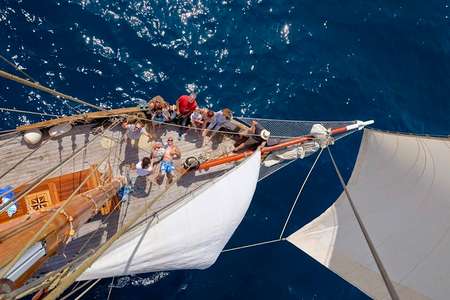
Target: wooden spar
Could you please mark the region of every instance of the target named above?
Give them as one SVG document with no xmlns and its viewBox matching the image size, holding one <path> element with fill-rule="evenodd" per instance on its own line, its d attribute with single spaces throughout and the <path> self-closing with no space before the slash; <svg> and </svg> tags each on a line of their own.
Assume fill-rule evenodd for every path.
<svg viewBox="0 0 450 300">
<path fill-rule="evenodd" d="M 109 118 L 110 117 L 127 115 L 128 114 L 135 114 L 144 111 L 137 107 L 130 107 L 126 108 L 113 109 L 102 111 L 93 112 L 82 114 L 60 117 L 56 119 L 52 119 L 27 125 L 23 125 L 16 128 L 16 132 L 21 132 L 30 130 L 35 129 L 45 128 L 64 123 L 71 123 L 79 121 L 84 121 L 88 122 L 97 119 Z"/>
<path fill-rule="evenodd" d="M 101 207 L 112 197 L 113 197 L 122 185 L 122 178 L 115 178 L 109 183 L 78 195 L 64 208 L 63 212 L 54 219 L 38 239 L 44 243 L 45 247 L 46 255 L 33 264 L 30 268 L 17 279 L 12 282 L 13 286 L 16 288 L 23 284 L 45 261 L 49 257 L 55 254 L 58 250 L 79 228 L 98 212 Z M 33 237 L 33 236 L 51 216 L 57 207 L 53 207 L 47 211 L 34 213 L 28 216 L 23 216 L 13 224 L 7 224 L 1 228 L 0 235 L 0 268 L 5 267 L 15 256 L 21 249 L 24 244 Z M 22 226 L 18 228 L 12 226 L 18 222 L 22 223 L 30 223 L 30 226 Z"/>
<path fill-rule="evenodd" d="M 262 154 L 270 153 L 270 152 L 282 149 L 290 146 L 299 144 L 304 143 L 304 142 L 313 140 L 313 137 L 311 136 L 304 136 L 302 137 L 294 138 L 282 143 L 277 144 L 273 146 L 265 147 L 262 148 L 261 151 Z"/>
<path fill-rule="evenodd" d="M 228 156 L 210 160 L 200 164 L 197 169 L 202 170 L 208 169 L 212 167 L 227 163 L 238 161 L 253 154 L 254 151 L 250 150 L 240 153 L 233 154 Z M 314 139 L 314 136 L 302 136 L 293 138 L 278 144 L 271 146 L 261 148 L 261 154 L 267 154 L 271 152 L 289 147 L 295 145 L 299 145 L 306 142 Z M 345 127 L 333 128 L 329 130 L 331 136 L 344 133 L 351 130 L 356 129 L 354 126 L 343 126 Z"/>
</svg>

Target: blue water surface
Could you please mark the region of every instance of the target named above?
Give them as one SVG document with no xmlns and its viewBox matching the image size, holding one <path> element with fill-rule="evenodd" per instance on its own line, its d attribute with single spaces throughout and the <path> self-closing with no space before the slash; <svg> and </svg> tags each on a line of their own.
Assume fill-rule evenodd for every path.
<svg viewBox="0 0 450 300">
<path fill-rule="evenodd" d="M 171 101 L 187 91 L 196 89 L 200 104 L 216 109 L 227 106 L 240 115 L 299 120 L 330 120 L 375 119 L 377 129 L 444 135 L 449 134 L 450 114 L 450 4 L 448 0 L 368 1 L 305 0 L 211 1 L 121 1 L 103 0 L 63 1 L 3 0 L 0 4 L 0 53 L 22 67 L 36 80 L 48 86 L 96 104 L 111 107 L 129 106 L 158 94 Z M 221 255 L 215 265 L 204 271 L 163 272 L 115 279 L 110 299 L 366 299 L 364 294 L 290 244 L 284 242 Z M 292 164 L 259 185 L 248 213 L 230 242 L 229 247 L 277 238 L 299 187 L 313 160 L 307 159 Z M 286 231 L 291 233 L 324 211 L 337 197 L 341 191 L 328 157 L 323 154 Z M 52 97 L 0 79 L 0 106 L 58 114 L 85 109 L 77 105 L 74 110 Z M 349 177 L 358 149 L 360 133 L 339 141 L 333 150 L 345 177 Z M 1 113 L 0 129 L 8 129 L 22 123 L 38 121 L 39 117 Z M 110 279 L 104 279 L 88 294 L 88 298 L 102 299 L 107 297 Z M 15 71 L 1 61 L 1 70 Z"/>
</svg>

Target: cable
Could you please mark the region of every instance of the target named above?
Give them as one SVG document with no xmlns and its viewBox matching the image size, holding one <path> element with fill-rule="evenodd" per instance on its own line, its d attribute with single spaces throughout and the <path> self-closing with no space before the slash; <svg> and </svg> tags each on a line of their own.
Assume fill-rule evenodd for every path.
<svg viewBox="0 0 450 300">
<path fill-rule="evenodd" d="M 310 175 L 314 169 L 317 162 L 321 155 L 323 151 L 323 147 L 318 154 L 309 171 L 305 179 L 302 184 L 300 189 L 292 206 L 289 213 L 279 237 L 280 239 L 282 238 L 286 228 L 294 209 L 303 190 L 308 180 Z"/>
<path fill-rule="evenodd" d="M 262 245 L 269 244 L 277 242 L 284 241 L 284 239 L 278 238 L 280 239 L 276 239 L 262 242 L 246 245 L 232 248 L 222 250 L 222 253 L 234 251 L 244 249 L 258 246 Z"/>
<path fill-rule="evenodd" d="M 352 209 L 361 230 L 367 243 L 373 257 L 379 270 L 385 284 L 390 296 L 394 300 L 398 300 L 400 299 L 396 291 L 392 282 L 389 277 L 387 272 L 378 254 L 372 241 L 364 224 L 354 204 L 347 187 L 340 172 L 329 147 L 327 147 L 328 152 L 337 175 Z"/>
<path fill-rule="evenodd" d="M 20 68 L 15 64 L 10 61 L 6 58 L 4 56 L 0 55 L 0 59 L 1 59 L 6 63 L 11 66 L 16 70 L 21 73 L 26 77 L 33 81 L 33 82 L 37 82 L 32 77 Z"/>
<path fill-rule="evenodd" d="M 8 80 L 14 81 L 23 85 L 42 91 L 52 95 L 58 98 L 59 99 L 65 99 L 94 108 L 101 111 L 105 111 L 105 109 L 99 106 L 91 104 L 83 100 L 62 93 L 44 86 L 39 83 L 30 81 L 11 74 L 4 71 L 0 70 L 0 77 L 4 78 Z"/>
<path fill-rule="evenodd" d="M 24 113 L 28 114 L 44 116 L 55 117 L 62 117 L 59 115 L 51 114 L 38 112 L 28 111 L 15 109 L 7 108 L 0 108 L 0 111 L 14 112 L 19 113 Z"/>
</svg>

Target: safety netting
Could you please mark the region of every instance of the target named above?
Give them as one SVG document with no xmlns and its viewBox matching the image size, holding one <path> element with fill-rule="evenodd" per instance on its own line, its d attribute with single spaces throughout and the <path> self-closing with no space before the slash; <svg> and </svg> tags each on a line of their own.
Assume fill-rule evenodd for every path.
<svg viewBox="0 0 450 300">
<path fill-rule="evenodd" d="M 252 120 L 256 121 L 270 132 L 273 139 L 277 139 L 282 140 L 300 136 L 308 135 L 310 133 L 311 129 L 314 124 L 322 124 L 326 129 L 342 127 L 357 123 L 355 121 L 312 121 L 290 120 L 268 119 L 242 117 L 236 118 L 250 126 Z M 287 160 L 271 166 L 261 165 L 259 179 L 260 180 L 264 179 L 295 161 L 296 160 Z M 336 141 L 352 133 L 351 131 L 333 136 Z"/>
</svg>

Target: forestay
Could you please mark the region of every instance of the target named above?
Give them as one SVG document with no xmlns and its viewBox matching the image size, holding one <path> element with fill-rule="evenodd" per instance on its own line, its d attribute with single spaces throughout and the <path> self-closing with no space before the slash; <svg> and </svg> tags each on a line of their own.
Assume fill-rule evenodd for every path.
<svg viewBox="0 0 450 300">
<path fill-rule="evenodd" d="M 450 233 L 450 140 L 446 139 L 387 133 L 365 129 L 356 164 L 348 184 L 349 191 L 372 239 L 383 263 L 401 299 L 447 299 L 450 294 Z M 343 192 L 336 202 L 319 217 L 288 237 L 289 241 L 321 263 L 372 297 L 378 299 L 389 299 L 388 293 L 344 193 Z"/>
<path fill-rule="evenodd" d="M 265 128 L 271 132 L 272 140 L 278 141 L 284 138 L 296 137 L 309 134 L 314 124 L 320 124 L 327 128 L 335 128 L 350 125 L 355 123 L 355 121 L 313 121 L 291 120 L 263 119 L 259 118 L 239 117 L 238 119 L 249 125 L 253 119 L 254 120 L 261 124 Z M 264 164 L 261 166 L 259 180 L 264 179 L 288 165 L 297 159 L 289 159 L 274 165 L 266 165 Z M 351 131 L 333 136 L 336 141 L 352 133 L 352 131 Z"/>
<path fill-rule="evenodd" d="M 245 161 L 218 179 L 208 184 L 200 190 L 187 196 L 191 198 L 179 202 L 184 203 L 166 218 L 163 213 L 151 221 L 141 224 L 121 238 L 82 275 L 79 280 L 107 277 L 165 270 L 194 269 L 204 269 L 212 265 L 215 261 L 246 213 L 254 193 L 257 183 L 260 165 L 260 152 L 257 151 Z"/>
</svg>

